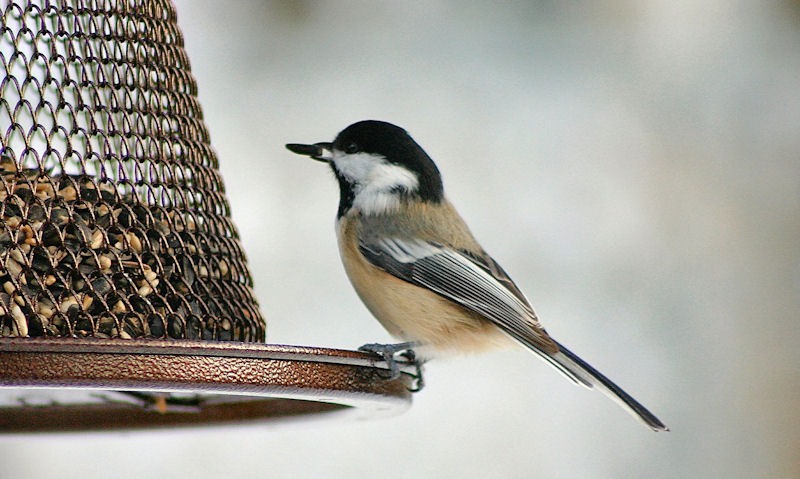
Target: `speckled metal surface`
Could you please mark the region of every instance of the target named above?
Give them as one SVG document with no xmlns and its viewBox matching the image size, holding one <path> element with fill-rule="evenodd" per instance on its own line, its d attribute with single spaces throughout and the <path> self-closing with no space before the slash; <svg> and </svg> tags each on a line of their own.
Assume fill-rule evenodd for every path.
<svg viewBox="0 0 800 479">
<path fill-rule="evenodd" d="M 126 341 L 90 339 L 0 338 L 0 395 L 36 387 L 54 391 L 61 388 L 124 391 L 131 401 L 108 400 L 84 404 L 63 404 L 56 401 L 39 400 L 38 405 L 22 403 L 0 407 L 0 432 L 23 432 L 106 429 L 230 423 L 279 418 L 348 409 L 350 414 L 368 416 L 400 413 L 410 406 L 413 368 L 406 367 L 398 380 L 384 380 L 385 365 L 368 354 L 352 351 L 292 346 L 244 344 L 222 342 L 143 340 Z"/>
</svg>

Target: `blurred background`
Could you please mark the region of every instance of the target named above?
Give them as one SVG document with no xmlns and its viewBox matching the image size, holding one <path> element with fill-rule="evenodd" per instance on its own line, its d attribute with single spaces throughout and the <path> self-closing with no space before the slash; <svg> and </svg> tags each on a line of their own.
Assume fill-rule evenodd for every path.
<svg viewBox="0 0 800 479">
<path fill-rule="evenodd" d="M 364 119 L 382 119 L 405 127 L 440 166 L 448 193 L 485 247 L 528 294 L 550 333 L 629 391 L 671 427 L 671 433 L 651 433 L 602 396 L 576 387 L 522 349 L 431 362 L 426 369 L 427 388 L 415 396 L 413 408 L 401 416 L 372 421 L 309 421 L 188 431 L 15 437 L 0 437 L 1 477 L 275 477 L 433 477 L 673 478 L 677 477 L 800 478 L 800 262 L 797 254 L 800 222 L 800 5 L 796 2 L 617 0 L 598 2 L 318 2 L 178 0 L 178 17 L 236 222 L 249 259 L 270 342 L 352 348 L 364 343 L 391 340 L 354 295 L 339 262 L 333 229 L 338 190 L 328 168 L 285 151 L 283 143 L 329 141 L 348 124 Z"/>
</svg>

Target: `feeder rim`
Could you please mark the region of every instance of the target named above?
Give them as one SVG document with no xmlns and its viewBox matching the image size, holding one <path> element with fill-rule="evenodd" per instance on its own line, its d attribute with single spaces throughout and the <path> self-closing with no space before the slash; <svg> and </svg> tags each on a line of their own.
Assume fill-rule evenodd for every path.
<svg viewBox="0 0 800 479">
<path fill-rule="evenodd" d="M 319 347 L 250 343 L 183 340 L 129 340 L 90 338 L 0 338 L 0 393 L 33 389 L 78 389 L 94 391 L 132 391 L 157 396 L 161 393 L 194 393 L 213 400 L 200 403 L 191 414 L 179 408 L 139 407 L 121 403 L 29 405 L 0 407 L 0 433 L 118 430 L 180 426 L 224 425 L 300 417 L 351 416 L 366 418 L 399 414 L 410 408 L 415 367 L 401 364 L 401 377 L 387 381 L 388 365 L 376 356 L 364 352 Z"/>
</svg>

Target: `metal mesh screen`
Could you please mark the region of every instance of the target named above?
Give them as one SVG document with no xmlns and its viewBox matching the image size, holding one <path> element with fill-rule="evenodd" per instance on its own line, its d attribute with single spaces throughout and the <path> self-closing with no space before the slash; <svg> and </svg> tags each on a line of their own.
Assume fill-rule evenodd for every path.
<svg viewBox="0 0 800 479">
<path fill-rule="evenodd" d="M 3 1 L 0 37 L 0 215 L 0 336 L 207 339 L 264 342 L 265 324 L 252 293 L 252 282 L 219 176 L 215 151 L 211 148 L 173 5 L 169 1 L 149 0 L 44 1 Z"/>
</svg>

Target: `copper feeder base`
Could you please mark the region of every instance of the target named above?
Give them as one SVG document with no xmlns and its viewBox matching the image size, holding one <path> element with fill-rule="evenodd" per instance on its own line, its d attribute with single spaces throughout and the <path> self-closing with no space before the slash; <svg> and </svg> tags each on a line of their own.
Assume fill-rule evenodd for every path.
<svg viewBox="0 0 800 479">
<path fill-rule="evenodd" d="M 414 368 L 406 365 L 398 379 L 386 380 L 387 365 L 370 354 L 353 351 L 310 347 L 243 343 L 176 340 L 139 340 L 0 338 L 0 433 L 109 430 L 246 423 L 333 413 L 359 417 L 370 417 L 399 414 L 410 407 Z"/>
</svg>

